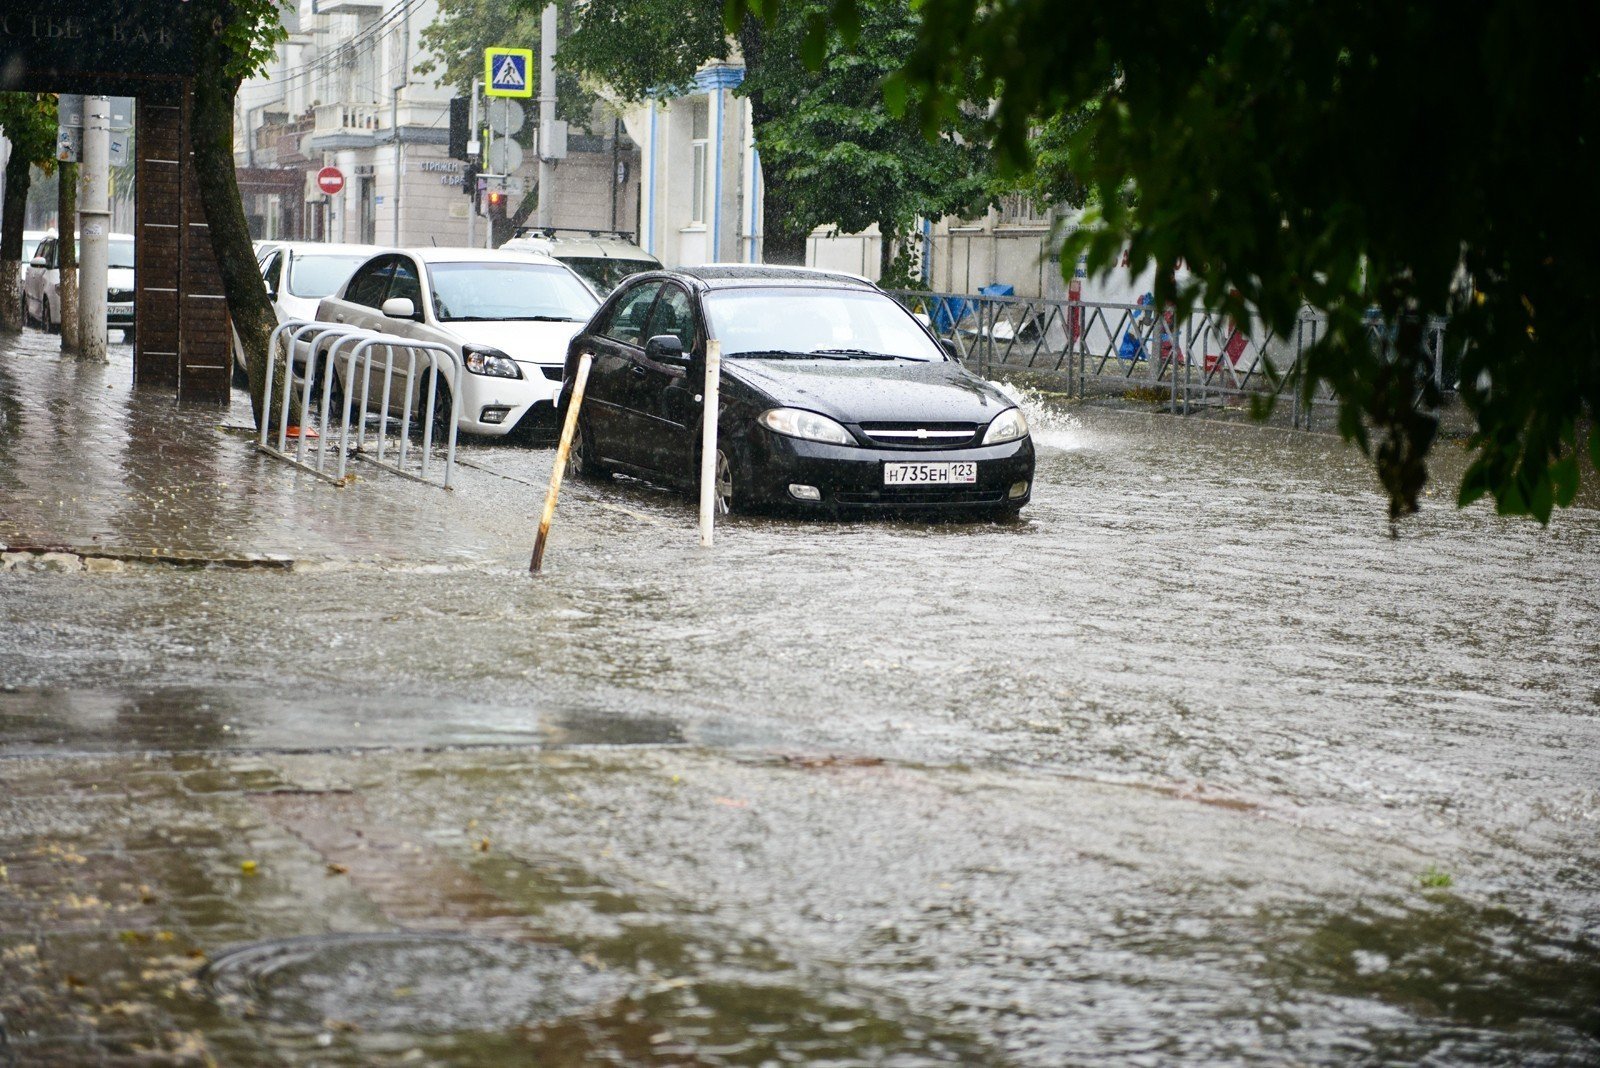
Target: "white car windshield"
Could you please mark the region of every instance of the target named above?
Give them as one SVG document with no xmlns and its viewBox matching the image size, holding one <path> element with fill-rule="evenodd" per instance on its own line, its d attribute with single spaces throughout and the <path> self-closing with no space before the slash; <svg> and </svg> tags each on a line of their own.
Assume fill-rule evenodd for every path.
<svg viewBox="0 0 1600 1068">
<path fill-rule="evenodd" d="M 586 285 L 564 267 L 531 263 L 503 262 L 446 262 L 427 265 L 433 296 L 435 317 L 440 321 L 493 321 L 506 320 L 587 321 L 600 303 Z"/>
<path fill-rule="evenodd" d="M 367 254 L 329 255 L 304 253 L 294 256 L 289 270 L 288 292 L 295 296 L 305 298 L 321 298 L 333 294 L 367 258 Z"/>
<path fill-rule="evenodd" d="M 122 268 L 135 269 L 134 244 L 132 240 L 109 239 L 107 244 L 108 268 Z"/>
<path fill-rule="evenodd" d="M 946 356 L 906 311 L 885 294 L 868 290 L 802 287 L 734 288 L 707 294 L 703 302 L 711 336 L 721 341 L 724 357 L 805 357 L 850 359 L 901 359 L 922 362 L 942 361 Z"/>
</svg>

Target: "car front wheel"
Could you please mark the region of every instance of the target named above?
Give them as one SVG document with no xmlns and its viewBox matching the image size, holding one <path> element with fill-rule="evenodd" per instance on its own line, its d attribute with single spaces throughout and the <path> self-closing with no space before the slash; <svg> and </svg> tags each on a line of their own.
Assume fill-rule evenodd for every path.
<svg viewBox="0 0 1600 1068">
<path fill-rule="evenodd" d="M 612 471 L 599 462 L 592 433 L 584 416 L 580 415 L 576 424 L 567 459 L 567 474 L 575 478 L 587 481 L 604 481 L 610 479 Z"/>
<path fill-rule="evenodd" d="M 714 499 L 716 511 L 719 516 L 728 516 L 740 505 L 740 499 L 736 490 L 734 469 L 726 450 L 719 448 L 716 454 L 714 468 Z"/>
<path fill-rule="evenodd" d="M 420 438 L 425 421 L 432 423 L 432 440 L 437 445 L 443 446 L 448 442 L 452 407 L 450 389 L 442 375 L 434 373 L 432 377 L 434 385 L 432 408 L 429 407 L 430 388 L 426 377 L 422 381 L 418 392 L 414 422 L 414 430 Z"/>
</svg>

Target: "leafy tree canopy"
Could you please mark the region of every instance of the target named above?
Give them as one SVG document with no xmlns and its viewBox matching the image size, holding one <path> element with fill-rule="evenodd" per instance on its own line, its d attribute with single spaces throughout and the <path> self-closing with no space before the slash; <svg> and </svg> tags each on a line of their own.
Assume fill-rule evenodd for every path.
<svg viewBox="0 0 1600 1068">
<path fill-rule="evenodd" d="M 1165 300 L 1200 301 L 1239 316 L 1255 311 L 1274 329 L 1288 328 L 1305 303 L 1327 314 L 1330 328 L 1310 357 L 1308 390 L 1324 380 L 1340 398 L 1340 430 L 1373 454 L 1394 515 L 1414 511 L 1438 423 L 1421 321 L 1449 314 L 1451 347 L 1465 345 L 1453 374 L 1476 425 L 1461 504 L 1491 494 L 1500 511 L 1541 519 L 1574 500 L 1582 462 L 1600 468 L 1600 358 L 1597 354 L 1597 202 L 1592 185 L 1600 150 L 1600 62 L 1587 38 L 1550 19 L 1549 9 L 1512 0 L 1476 0 L 1454 5 L 1228 0 L 1182 6 L 1150 0 L 1066 9 L 1056 0 L 921 0 L 918 42 L 887 96 L 934 132 L 969 100 L 994 101 L 988 132 L 1003 164 L 1024 172 L 1034 164 L 1032 132 L 1073 117 L 1052 150 L 1070 155 L 1069 173 L 1098 206 L 1100 223 L 1069 240 L 1064 265 L 1086 248 L 1093 268 L 1104 267 L 1128 243 L 1137 268 L 1156 264 Z M 755 10 L 771 20 L 796 7 L 790 0 L 729 0 L 730 25 Z M 832 0 L 830 17 L 849 39 L 866 6 L 861 0 Z M 1374 305 L 1395 328 L 1390 343 L 1373 346 L 1364 313 Z M 1166 270 L 1182 258 L 1193 270 L 1193 288 L 1174 293 Z M 813 17 L 812 41 L 827 37 L 827 19 Z"/>
<path fill-rule="evenodd" d="M 490 47 L 540 48 L 540 6 L 507 4 L 502 0 L 439 0 L 437 18 L 420 33 L 420 44 L 434 56 L 416 65 L 418 74 L 435 74 L 437 84 L 454 86 L 462 96 L 469 94 L 473 78 L 482 78 L 484 50 Z M 595 98 L 582 88 L 575 74 L 558 69 L 557 90 L 559 115 L 575 127 L 587 129 Z M 518 139 L 530 145 L 536 123 L 529 122 Z M 565 34 L 567 25 L 559 27 Z"/>
<path fill-rule="evenodd" d="M 557 60 L 630 102 L 688 92 L 700 67 L 738 55 L 747 71 L 737 93 L 750 99 L 755 139 L 761 154 L 769 254 L 777 233 L 800 239 L 821 225 L 856 233 L 876 223 L 884 235 L 882 268 L 888 270 L 893 239 L 904 234 L 916 216 L 979 211 L 987 202 L 987 155 L 979 140 L 959 134 L 976 132 L 976 120 L 961 108 L 933 124 L 937 137 L 925 138 L 917 118 L 892 114 L 884 105 L 881 83 L 907 61 L 918 38 L 910 0 L 861 0 L 862 33 L 852 47 L 808 34 L 808 27 L 830 10 L 824 0 L 800 0 L 766 24 L 746 18 L 728 27 L 718 7 L 688 0 L 590 0 L 577 6 L 573 32 L 563 40 Z"/>
</svg>

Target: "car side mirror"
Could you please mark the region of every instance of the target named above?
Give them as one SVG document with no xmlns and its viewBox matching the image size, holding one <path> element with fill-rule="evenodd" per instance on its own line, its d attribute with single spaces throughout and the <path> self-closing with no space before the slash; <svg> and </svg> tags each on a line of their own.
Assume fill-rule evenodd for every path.
<svg viewBox="0 0 1600 1068">
<path fill-rule="evenodd" d="M 958 345 L 953 339 L 947 338 L 940 338 L 939 343 L 941 347 L 947 355 L 958 364 L 962 364 L 963 360 L 963 355 Z"/>
<path fill-rule="evenodd" d="M 690 361 L 684 349 L 681 339 L 675 335 L 661 334 L 648 339 L 645 346 L 646 359 L 668 365 L 687 366 Z"/>
<path fill-rule="evenodd" d="M 30 261 L 30 266 L 36 268 L 46 268 L 48 265 L 46 259 L 41 256 L 35 256 Z"/>
<path fill-rule="evenodd" d="M 386 317 L 400 319 L 416 319 L 416 308 L 414 303 L 410 298 L 396 297 L 385 300 L 381 306 L 381 311 Z"/>
</svg>

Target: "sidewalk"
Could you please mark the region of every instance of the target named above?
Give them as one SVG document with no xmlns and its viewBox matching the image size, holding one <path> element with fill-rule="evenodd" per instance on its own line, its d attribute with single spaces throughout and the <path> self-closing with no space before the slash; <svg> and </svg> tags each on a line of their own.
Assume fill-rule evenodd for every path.
<svg viewBox="0 0 1600 1068">
<path fill-rule="evenodd" d="M 106 365 L 61 356 L 58 337 L 31 330 L 0 341 L 0 545 L 9 566 L 115 569 L 131 560 L 281 568 L 314 561 L 464 563 L 527 555 L 552 451 L 508 446 L 465 445 L 458 471 L 460 492 L 449 493 L 363 468 L 352 486 L 335 488 L 257 451 L 248 399 L 237 389 L 230 409 L 177 404 L 169 390 L 132 387 L 131 349 L 114 345 Z"/>
</svg>

